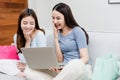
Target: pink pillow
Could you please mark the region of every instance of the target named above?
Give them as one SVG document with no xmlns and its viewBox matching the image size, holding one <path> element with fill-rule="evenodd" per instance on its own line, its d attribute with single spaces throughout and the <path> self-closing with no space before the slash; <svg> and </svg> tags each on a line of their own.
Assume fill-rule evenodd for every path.
<svg viewBox="0 0 120 80">
<path fill-rule="evenodd" d="M 17 55 L 17 50 L 16 46 L 12 45 L 8 45 L 10 46 L 0 46 L 0 59 L 12 59 L 19 60 L 18 53 Z"/>
</svg>

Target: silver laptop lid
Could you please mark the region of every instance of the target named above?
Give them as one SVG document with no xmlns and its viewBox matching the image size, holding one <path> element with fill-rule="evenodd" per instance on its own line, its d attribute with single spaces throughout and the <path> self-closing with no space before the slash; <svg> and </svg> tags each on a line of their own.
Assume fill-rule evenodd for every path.
<svg viewBox="0 0 120 80">
<path fill-rule="evenodd" d="M 55 52 L 52 47 L 40 47 L 36 48 L 21 48 L 23 54 L 26 60 L 28 66 L 33 69 L 49 69 L 51 67 L 58 67 L 59 66 Z"/>
</svg>

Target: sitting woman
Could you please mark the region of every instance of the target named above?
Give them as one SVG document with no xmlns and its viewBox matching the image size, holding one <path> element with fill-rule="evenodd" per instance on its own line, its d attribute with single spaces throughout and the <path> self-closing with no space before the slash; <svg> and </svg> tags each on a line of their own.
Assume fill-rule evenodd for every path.
<svg viewBox="0 0 120 80">
<path fill-rule="evenodd" d="M 42 29 L 40 29 L 38 22 L 37 17 L 35 13 L 32 9 L 26 8 L 28 9 L 24 9 L 19 16 L 18 21 L 18 28 L 17 32 L 14 36 L 14 40 L 15 46 L 11 46 L 13 47 L 11 49 L 15 48 L 14 50 L 14 54 L 12 51 L 12 55 L 15 54 L 14 57 L 16 54 L 18 49 L 19 60 L 18 58 L 14 59 L 1 59 L 0 62 L 0 72 L 10 75 L 15 75 L 20 77 L 24 77 L 25 75 L 23 74 L 24 70 L 27 66 L 26 67 L 26 62 L 22 53 L 21 52 L 21 48 L 26 47 L 24 48 L 33 47 L 45 47 L 46 45 L 45 31 Z M 6 50 L 6 47 L 5 48 Z"/>
<path fill-rule="evenodd" d="M 53 71 L 59 72 L 57 76 L 52 79 L 55 80 L 89 80 L 88 72 L 86 68 L 86 64 L 88 63 L 89 58 L 87 46 L 89 37 L 86 31 L 80 26 L 79 25 L 74 18 L 70 8 L 67 4 L 63 3 L 59 3 L 55 5 L 52 10 L 52 18 L 54 26 L 55 43 L 56 49 L 56 54 L 59 62 L 63 63 L 65 66 L 60 70 L 57 68 L 52 68 Z"/>
<path fill-rule="evenodd" d="M 18 19 L 18 27 L 17 32 L 14 36 L 14 42 L 18 50 L 18 54 L 20 59 L 20 62 L 17 62 L 17 67 L 21 70 L 19 71 L 23 72 L 26 66 L 25 62 L 26 64 L 26 62 L 22 53 L 21 52 L 21 48 L 36 47 L 45 47 L 46 45 L 45 31 L 42 29 L 40 29 L 36 14 L 35 13 L 32 9 L 26 8 L 28 9 L 24 9 L 21 13 Z M 21 72 L 20 74 L 17 74 L 17 76 L 22 76 Z"/>
</svg>

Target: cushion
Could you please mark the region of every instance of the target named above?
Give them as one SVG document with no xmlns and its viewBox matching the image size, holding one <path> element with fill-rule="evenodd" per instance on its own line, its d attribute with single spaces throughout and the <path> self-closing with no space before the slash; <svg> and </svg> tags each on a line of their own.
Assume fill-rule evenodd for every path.
<svg viewBox="0 0 120 80">
<path fill-rule="evenodd" d="M 12 59 L 19 60 L 19 58 L 17 52 L 17 48 L 13 45 L 9 45 L 7 46 L 0 46 L 0 59 Z"/>
</svg>

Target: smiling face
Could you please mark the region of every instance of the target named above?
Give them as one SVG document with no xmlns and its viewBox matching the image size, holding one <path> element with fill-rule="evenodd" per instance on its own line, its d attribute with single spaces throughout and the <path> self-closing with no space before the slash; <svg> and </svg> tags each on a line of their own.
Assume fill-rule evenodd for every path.
<svg viewBox="0 0 120 80">
<path fill-rule="evenodd" d="M 52 15 L 52 19 L 53 23 L 56 28 L 57 29 L 61 29 L 65 27 L 66 26 L 64 18 L 64 15 L 59 12 L 55 10 L 53 10 Z"/>
<path fill-rule="evenodd" d="M 21 28 L 24 34 L 31 34 L 35 29 L 35 21 L 33 17 L 31 16 L 28 16 L 24 17 L 21 21 Z"/>
</svg>

